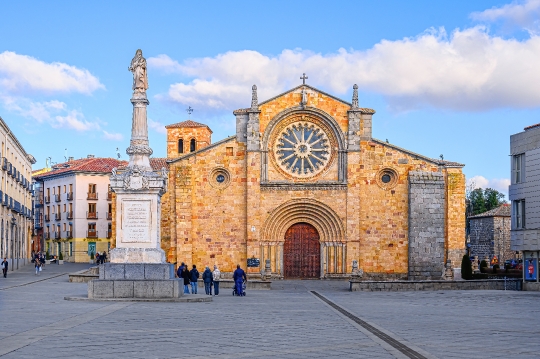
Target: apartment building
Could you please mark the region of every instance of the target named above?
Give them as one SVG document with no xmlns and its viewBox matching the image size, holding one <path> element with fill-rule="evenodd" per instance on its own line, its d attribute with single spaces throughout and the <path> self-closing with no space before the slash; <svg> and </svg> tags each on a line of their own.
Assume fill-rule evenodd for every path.
<svg viewBox="0 0 540 359">
<path fill-rule="evenodd" d="M 88 262 L 92 253 L 108 251 L 112 234 L 112 199 L 113 195 L 110 189 L 109 178 L 113 168 L 125 167 L 128 162 L 110 158 L 97 158 L 90 155 L 86 158 L 80 159 L 71 159 L 67 162 L 52 166 L 51 171 L 35 176 L 36 198 L 35 214 L 36 218 L 36 232 L 42 232 L 45 249 L 51 255 L 58 255 L 62 253 L 64 260 L 74 262 Z"/>
<path fill-rule="evenodd" d="M 0 118 L 1 161 L 0 166 L 1 179 L 0 188 L 0 258 L 6 258 L 10 263 L 9 270 L 15 270 L 27 263 L 31 257 L 32 239 L 32 204 L 31 181 L 32 165 L 36 162 L 33 155 L 29 155 L 1 117 Z"/>
</svg>

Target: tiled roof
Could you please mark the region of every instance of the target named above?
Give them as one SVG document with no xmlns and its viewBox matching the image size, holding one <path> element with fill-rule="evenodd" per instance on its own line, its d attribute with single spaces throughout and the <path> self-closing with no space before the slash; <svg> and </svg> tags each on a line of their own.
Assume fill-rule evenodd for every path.
<svg viewBox="0 0 540 359">
<path fill-rule="evenodd" d="M 468 217 L 471 218 L 494 217 L 509 217 L 511 216 L 510 205 L 508 204 L 503 204 L 498 207 L 482 213 L 472 216 Z"/>
<path fill-rule="evenodd" d="M 123 161 L 112 158 L 83 158 L 55 165 L 53 167 L 50 171 L 34 177 L 42 179 L 70 172 L 83 172 L 106 173 L 111 173 L 112 169 L 127 165 L 127 161 Z"/>
<path fill-rule="evenodd" d="M 188 121 L 185 121 L 169 125 L 165 126 L 165 128 L 188 128 L 207 127 L 209 130 L 209 128 L 207 125 L 190 120 L 186 120 Z"/>
<path fill-rule="evenodd" d="M 528 126 L 524 128 L 525 131 L 536 127 L 540 126 L 540 123 L 535 124 L 530 126 Z"/>
<path fill-rule="evenodd" d="M 150 158 L 150 164 L 152 168 L 154 171 L 158 171 L 162 169 L 163 168 L 168 168 L 168 163 L 166 162 L 167 158 Z"/>
</svg>

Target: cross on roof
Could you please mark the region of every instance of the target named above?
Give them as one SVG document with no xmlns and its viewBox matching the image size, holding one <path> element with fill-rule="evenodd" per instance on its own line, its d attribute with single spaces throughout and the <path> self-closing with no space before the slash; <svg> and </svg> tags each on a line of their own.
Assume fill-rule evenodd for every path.
<svg viewBox="0 0 540 359">
<path fill-rule="evenodd" d="M 188 113 L 188 117 L 190 118 L 191 113 L 194 111 L 189 105 L 187 110 L 186 108 L 186 112 Z"/>
<path fill-rule="evenodd" d="M 299 78 L 303 80 L 303 84 L 305 85 L 305 80 L 308 79 L 308 78 L 304 72 L 302 77 Z"/>
</svg>

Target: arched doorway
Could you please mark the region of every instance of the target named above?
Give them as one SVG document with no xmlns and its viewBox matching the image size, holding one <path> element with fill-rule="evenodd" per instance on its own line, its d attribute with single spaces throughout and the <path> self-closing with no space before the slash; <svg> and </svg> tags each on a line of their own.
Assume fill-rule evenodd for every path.
<svg viewBox="0 0 540 359">
<path fill-rule="evenodd" d="M 307 223 L 296 223 L 286 230 L 283 254 L 284 270 L 284 278 L 320 278 L 320 251 L 319 234 L 314 226 Z"/>
</svg>

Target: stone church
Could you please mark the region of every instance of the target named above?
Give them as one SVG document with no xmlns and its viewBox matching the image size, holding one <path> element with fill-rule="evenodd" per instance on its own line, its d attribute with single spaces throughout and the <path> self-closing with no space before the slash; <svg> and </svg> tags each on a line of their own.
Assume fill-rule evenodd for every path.
<svg viewBox="0 0 540 359">
<path fill-rule="evenodd" d="M 236 121 L 236 135 L 211 143 L 212 131 L 207 125 L 189 120 L 167 126 L 167 161 L 169 165 L 169 188 L 162 200 L 162 245 L 171 263 L 180 262 L 202 266 L 217 264 L 223 272 L 232 272 L 238 263 L 244 268 L 249 260 L 248 274 L 254 275 L 264 271 L 266 260 L 270 261 L 272 278 L 335 278 L 350 276 L 354 260 L 367 279 L 441 279 L 447 259 L 458 268 L 465 248 L 465 180 L 461 164 L 426 157 L 372 137 L 374 110 L 359 107 L 357 85 L 353 87 L 352 104 L 304 83 L 297 87 L 262 102 L 258 101 L 257 88 L 253 85 L 251 107 L 233 111 Z"/>
</svg>

